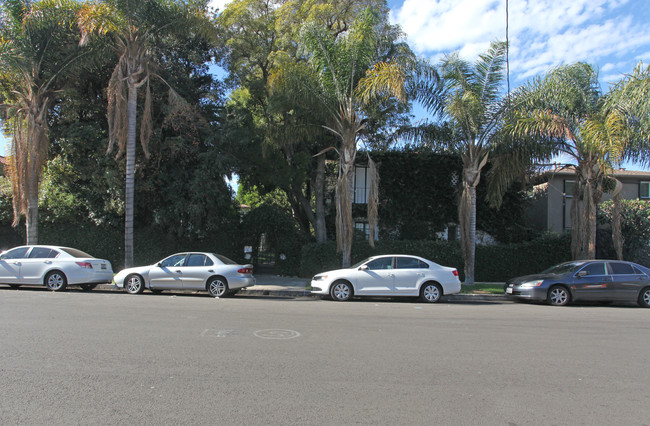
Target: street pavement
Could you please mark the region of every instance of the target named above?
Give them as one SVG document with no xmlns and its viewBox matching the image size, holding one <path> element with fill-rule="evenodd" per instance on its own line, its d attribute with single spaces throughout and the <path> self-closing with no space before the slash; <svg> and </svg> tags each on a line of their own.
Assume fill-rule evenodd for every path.
<svg viewBox="0 0 650 426">
<path fill-rule="evenodd" d="M 253 295 L 221 299 L 181 292 L 131 295 L 111 290 L 50 292 L 40 288 L 15 290 L 0 286 L 0 424 L 102 424 L 362 425 L 547 425 L 556 424 L 579 425 L 648 424 L 650 405 L 648 357 L 650 350 L 650 311 L 630 305 L 583 305 L 563 307 L 505 302 L 466 302 L 449 300 L 436 304 L 376 299 L 340 303 L 309 297 L 280 297 Z"/>
</svg>

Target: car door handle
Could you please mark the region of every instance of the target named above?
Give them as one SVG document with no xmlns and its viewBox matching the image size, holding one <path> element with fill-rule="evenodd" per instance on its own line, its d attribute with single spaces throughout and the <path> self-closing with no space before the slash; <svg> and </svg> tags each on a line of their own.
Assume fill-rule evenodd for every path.
<svg viewBox="0 0 650 426">
<path fill-rule="evenodd" d="M 52 261 L 44 261 L 45 264 L 52 264 Z"/>
<path fill-rule="evenodd" d="M 181 270 L 177 270 L 174 272 L 181 273 L 183 272 Z"/>
<path fill-rule="evenodd" d="M 418 276 L 422 277 L 425 275 L 422 273 L 417 273 Z"/>
<path fill-rule="evenodd" d="M 16 261 L 12 263 L 15 265 L 21 265 L 21 263 Z"/>
</svg>

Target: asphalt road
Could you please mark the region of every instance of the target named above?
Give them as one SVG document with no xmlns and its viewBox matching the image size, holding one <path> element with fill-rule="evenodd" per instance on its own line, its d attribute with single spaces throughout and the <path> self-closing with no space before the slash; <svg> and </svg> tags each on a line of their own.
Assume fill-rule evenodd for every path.
<svg viewBox="0 0 650 426">
<path fill-rule="evenodd" d="M 629 306 L 583 306 L 557 307 L 510 303 L 443 303 L 435 305 L 381 300 L 340 303 L 310 298 L 290 299 L 243 296 L 219 300 L 203 295 L 131 295 L 115 292 L 79 292 L 53 293 L 42 290 L 12 290 L 0 286 L 0 424 L 285 424 L 423 424 L 493 425 L 598 424 L 646 424 L 650 423 L 650 310 Z"/>
</svg>

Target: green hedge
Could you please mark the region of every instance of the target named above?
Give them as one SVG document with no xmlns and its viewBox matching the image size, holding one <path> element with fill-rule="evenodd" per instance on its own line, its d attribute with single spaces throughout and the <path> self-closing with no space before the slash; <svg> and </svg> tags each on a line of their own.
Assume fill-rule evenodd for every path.
<svg viewBox="0 0 650 426">
<path fill-rule="evenodd" d="M 537 239 L 523 243 L 502 245 L 479 245 L 476 249 L 476 281 L 489 282 L 501 282 L 516 276 L 536 273 L 550 266 L 570 259 L 570 237 L 566 235 L 557 235 L 547 234 Z M 442 265 L 457 268 L 463 280 L 463 263 L 459 243 L 443 241 L 418 241 L 378 241 L 374 250 L 364 241 L 355 241 L 352 250 L 352 262 L 355 263 L 371 255 L 388 254 L 408 254 L 420 256 Z M 300 275 L 307 278 L 322 271 L 341 268 L 341 256 L 336 253 L 336 244 L 332 242 L 325 244 L 308 244 L 303 247 Z"/>
</svg>

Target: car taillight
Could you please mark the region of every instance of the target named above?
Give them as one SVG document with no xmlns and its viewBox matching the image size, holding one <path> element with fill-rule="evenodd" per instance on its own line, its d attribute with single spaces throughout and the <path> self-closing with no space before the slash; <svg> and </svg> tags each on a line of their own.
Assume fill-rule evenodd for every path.
<svg viewBox="0 0 650 426">
<path fill-rule="evenodd" d="M 76 262 L 76 264 L 80 266 L 82 268 L 92 269 L 92 264 L 89 262 Z"/>
<path fill-rule="evenodd" d="M 454 269 L 452 273 L 453 273 L 454 276 L 458 277 L 459 275 L 458 271 L 455 269 Z"/>
<path fill-rule="evenodd" d="M 242 268 L 238 270 L 238 273 L 245 274 L 251 274 L 253 273 L 253 269 L 251 268 Z"/>
</svg>

